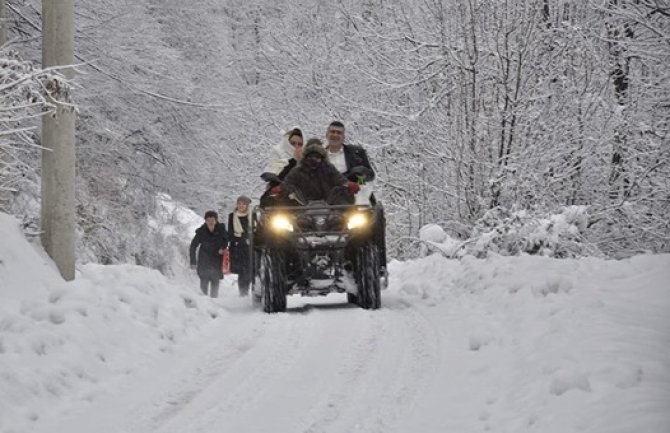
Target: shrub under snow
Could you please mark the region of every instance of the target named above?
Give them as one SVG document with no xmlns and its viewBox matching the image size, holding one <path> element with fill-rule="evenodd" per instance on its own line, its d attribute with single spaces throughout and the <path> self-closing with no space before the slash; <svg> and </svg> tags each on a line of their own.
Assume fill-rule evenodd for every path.
<svg viewBox="0 0 670 433">
<path fill-rule="evenodd" d="M 474 226 L 471 237 L 465 241 L 458 241 L 448 236 L 439 226 L 432 224 L 422 227 L 420 240 L 431 249 L 436 249 L 447 256 L 473 255 L 477 257 L 483 257 L 490 253 L 509 255 L 529 254 L 561 258 L 576 257 L 587 255 L 600 255 L 599 251 L 586 240 L 589 215 L 585 206 L 569 206 L 561 209 L 559 213 L 547 215 L 535 215 L 526 210 L 514 211 L 498 207 L 487 212 Z"/>
</svg>

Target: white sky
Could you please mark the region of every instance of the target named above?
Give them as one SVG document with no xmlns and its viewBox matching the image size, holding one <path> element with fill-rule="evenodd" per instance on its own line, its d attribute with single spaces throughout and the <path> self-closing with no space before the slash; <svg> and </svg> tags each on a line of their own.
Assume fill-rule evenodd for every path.
<svg viewBox="0 0 670 433">
<path fill-rule="evenodd" d="M 346 304 L 342 295 L 316 299 L 290 298 L 288 313 L 267 315 L 253 308 L 249 299 L 237 298 L 233 277 L 224 279 L 221 299 L 211 300 L 199 294 L 195 275 L 169 280 L 157 272 L 136 266 L 82 265 L 74 282 L 64 283 L 45 256 L 25 240 L 13 218 L 0 213 L 0 432 L 136 433 L 255 432 L 291 433 L 512 432 L 635 432 L 670 433 L 670 255 L 641 256 L 619 262 L 596 259 L 560 260 L 538 257 L 501 257 L 449 260 L 436 255 L 407 262 L 391 262 L 390 288 L 382 293 L 383 309 L 369 312 Z"/>
</svg>

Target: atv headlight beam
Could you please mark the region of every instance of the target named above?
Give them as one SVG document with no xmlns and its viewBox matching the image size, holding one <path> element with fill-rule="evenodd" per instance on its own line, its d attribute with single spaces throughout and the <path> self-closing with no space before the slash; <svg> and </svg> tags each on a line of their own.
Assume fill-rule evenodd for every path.
<svg viewBox="0 0 670 433">
<path fill-rule="evenodd" d="M 292 224 L 288 217 L 284 215 L 279 214 L 271 217 L 270 221 L 270 225 L 272 229 L 276 232 L 293 232 L 294 229 Z"/>
<path fill-rule="evenodd" d="M 368 224 L 368 218 L 365 214 L 361 213 L 356 213 L 349 216 L 347 220 L 347 228 L 350 230 L 360 229 L 366 227 Z"/>
</svg>

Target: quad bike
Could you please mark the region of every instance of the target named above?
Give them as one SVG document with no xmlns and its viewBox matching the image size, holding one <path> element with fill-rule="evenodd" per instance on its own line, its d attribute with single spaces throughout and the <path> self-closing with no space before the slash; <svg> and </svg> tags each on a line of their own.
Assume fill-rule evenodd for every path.
<svg viewBox="0 0 670 433">
<path fill-rule="evenodd" d="M 255 207 L 250 233 L 251 265 L 254 275 L 252 282 L 252 298 L 268 313 L 285 311 L 287 306 L 287 295 L 324 296 L 330 293 L 347 293 L 348 301 L 366 309 L 378 309 L 381 305 L 380 289 L 387 286 L 385 251 L 383 247 L 385 222 L 382 203 L 378 202 L 371 204 L 329 205 L 322 201 L 314 201 L 301 206 L 281 206 Z"/>
</svg>

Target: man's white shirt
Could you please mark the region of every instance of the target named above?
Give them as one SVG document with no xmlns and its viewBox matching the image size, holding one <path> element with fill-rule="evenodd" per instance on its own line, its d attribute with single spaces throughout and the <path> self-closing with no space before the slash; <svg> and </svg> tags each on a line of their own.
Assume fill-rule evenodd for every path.
<svg viewBox="0 0 670 433">
<path fill-rule="evenodd" d="M 337 169 L 341 173 L 347 172 L 346 162 L 343 147 L 341 147 L 339 151 L 334 153 L 328 150 L 328 159 Z"/>
</svg>

